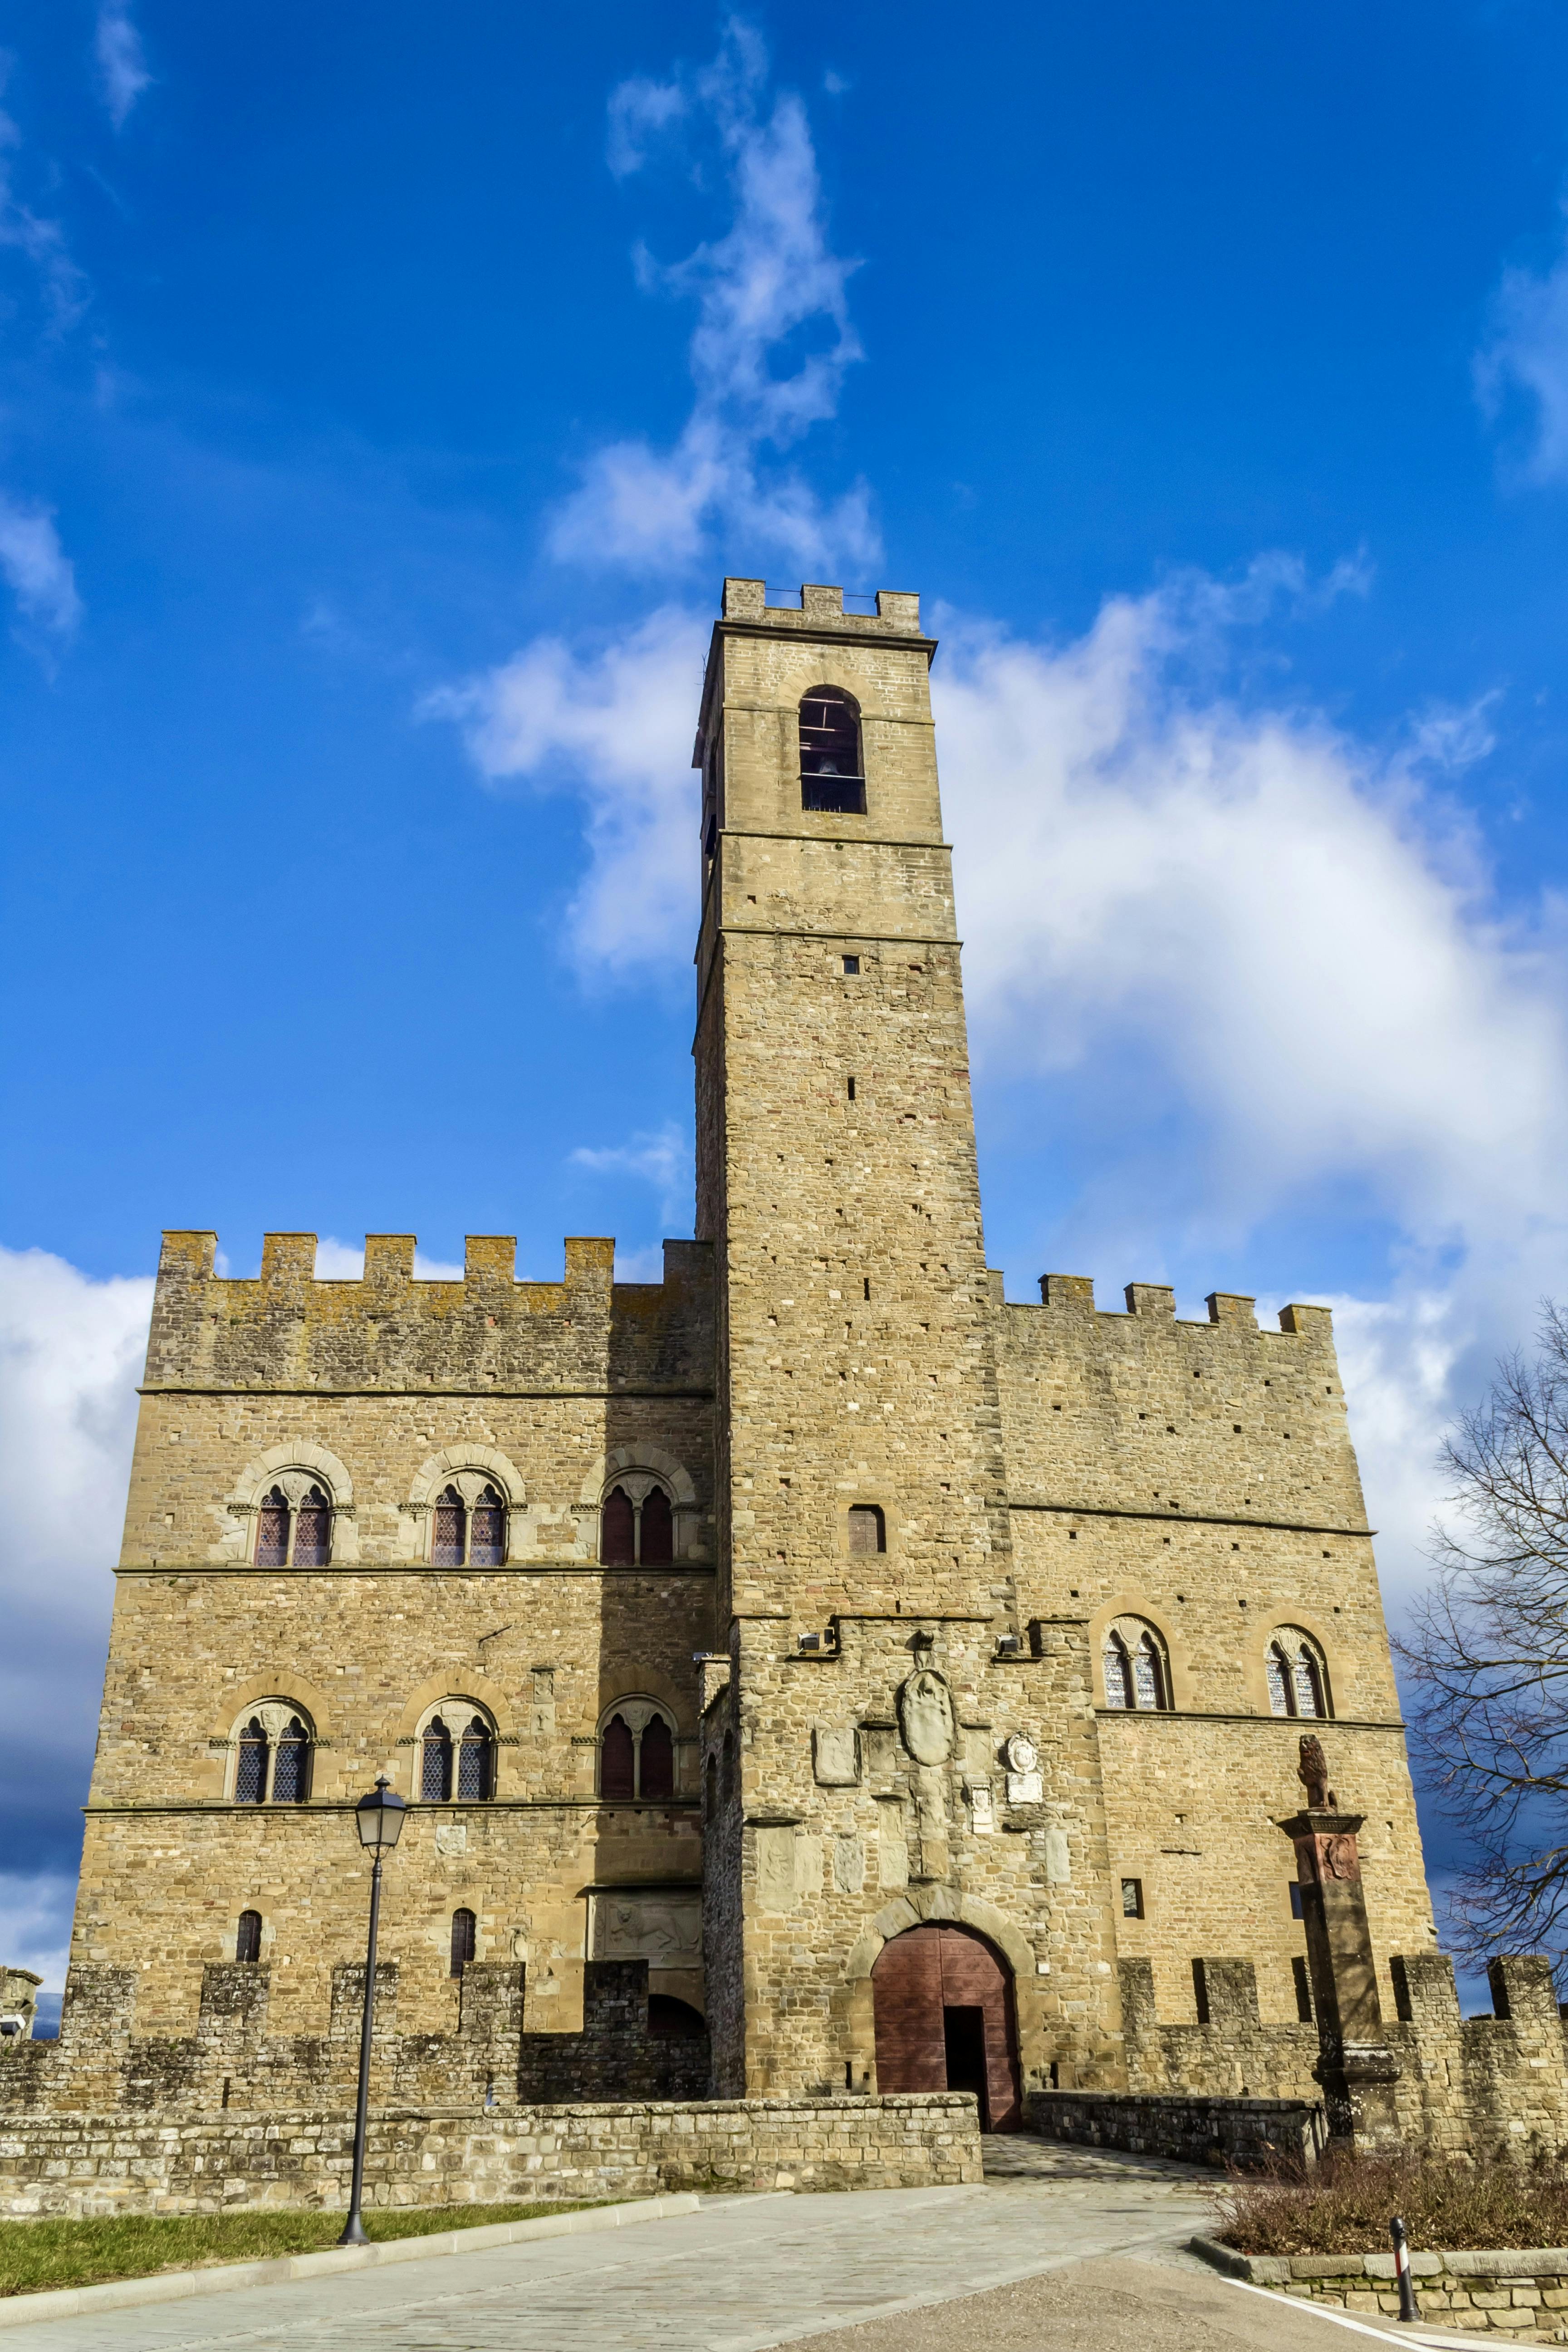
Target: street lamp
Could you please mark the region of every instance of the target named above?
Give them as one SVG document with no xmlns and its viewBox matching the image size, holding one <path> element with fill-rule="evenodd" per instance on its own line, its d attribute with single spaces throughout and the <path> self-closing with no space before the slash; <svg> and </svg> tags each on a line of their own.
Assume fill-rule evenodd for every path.
<svg viewBox="0 0 1568 2352">
<path fill-rule="evenodd" d="M 357 2245 L 368 2242 L 361 2212 L 365 2147 L 374 2012 L 377 1936 L 383 1855 L 395 1848 L 406 1809 L 405 1801 L 392 1791 L 387 1775 L 378 1775 L 374 1789 L 360 1799 L 354 1811 L 361 1846 L 374 1855 L 367 1956 L 363 1993 L 356 2116 L 350 2209 L 339 2245 Z"/>
</svg>

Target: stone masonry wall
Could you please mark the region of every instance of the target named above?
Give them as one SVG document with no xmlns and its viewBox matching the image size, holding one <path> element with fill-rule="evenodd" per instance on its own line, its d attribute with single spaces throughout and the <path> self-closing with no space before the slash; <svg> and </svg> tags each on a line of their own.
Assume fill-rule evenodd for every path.
<svg viewBox="0 0 1568 2352">
<path fill-rule="evenodd" d="M 0 2070 L 0 2114 L 138 2112 L 169 2117 L 209 2108 L 271 2112 L 295 2107 L 353 2104 L 364 1979 L 363 1963 L 335 1969 L 324 2032 L 271 2032 L 272 1970 L 261 1965 L 229 1963 L 202 1970 L 200 2011 L 192 2033 L 168 2036 L 139 2031 L 136 1970 L 78 1968 L 68 1977 L 58 2042 L 27 2043 Z M 447 2032 L 409 2032 L 400 2012 L 398 1968 L 378 1962 L 372 2092 L 377 2102 L 503 2110 L 562 2101 L 705 2098 L 710 2089 L 707 2035 L 681 2037 L 648 2032 L 647 1962 L 587 1963 L 581 2032 L 525 2032 L 525 1969 L 518 1965 L 469 1963 L 462 1974 L 460 2013 Z"/>
<path fill-rule="evenodd" d="M 539 2106 L 500 2116 L 386 2107 L 371 2114 L 363 2193 L 370 2207 L 625 2198 L 667 2191 L 875 2189 L 979 2183 L 982 2174 L 976 2105 L 970 2095 L 939 2094 L 889 2099 Z M 353 2113 L 338 2107 L 259 2116 L 218 2111 L 166 2121 L 138 2113 L 0 2118 L 0 2213 L 63 2215 L 345 2207 L 352 2163 Z"/>
</svg>

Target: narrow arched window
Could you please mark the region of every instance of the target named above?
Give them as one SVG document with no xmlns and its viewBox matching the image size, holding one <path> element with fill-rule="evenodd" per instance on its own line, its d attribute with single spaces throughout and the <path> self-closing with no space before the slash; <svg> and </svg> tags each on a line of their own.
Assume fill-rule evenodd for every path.
<svg viewBox="0 0 1568 2352">
<path fill-rule="evenodd" d="M 236 1961 L 244 1964 L 254 1964 L 259 1961 L 262 1937 L 262 1920 L 259 1912 L 248 1909 L 239 1914 L 236 1947 Z"/>
<path fill-rule="evenodd" d="M 467 1964 L 474 1960 L 476 1950 L 477 1916 L 471 1909 L 461 1907 L 454 1911 L 451 1926 L 450 1958 L 450 1975 L 455 1978 L 460 1978 Z"/>
<path fill-rule="evenodd" d="M 469 1801 L 486 1801 L 491 1796 L 493 1786 L 493 1743 L 489 1730 L 483 1719 L 475 1716 L 463 1732 L 458 1745 L 457 1794 L 459 1799 Z"/>
<path fill-rule="evenodd" d="M 661 1717 L 655 1717 L 645 1726 L 640 1743 L 638 1795 L 645 1801 L 656 1801 L 674 1798 L 674 1742 L 669 1726 Z"/>
<path fill-rule="evenodd" d="M 1270 1644 L 1267 1654 L 1266 1666 L 1270 1708 L 1274 1716 L 1286 1717 L 1292 1713 L 1292 1694 L 1287 1660 L 1279 1644 Z"/>
<path fill-rule="evenodd" d="M 452 1782 L 452 1742 L 449 1731 L 443 1718 L 437 1715 L 427 1726 L 423 1738 L 420 1792 L 425 1801 L 444 1801 L 450 1798 Z"/>
<path fill-rule="evenodd" d="M 1301 1647 L 1292 1664 L 1292 1678 L 1296 1700 L 1296 1713 L 1300 1717 L 1320 1717 L 1325 1714 L 1321 1682 L 1316 1661 L 1306 1648 Z"/>
<path fill-rule="evenodd" d="M 272 1800 L 276 1802 L 303 1802 L 310 1794 L 310 1742 L 303 1722 L 296 1716 L 291 1717 L 277 1742 L 273 1772 Z"/>
<path fill-rule="evenodd" d="M 268 1755 L 268 1740 L 259 1717 L 252 1717 L 241 1730 L 238 1745 L 238 1758 L 235 1786 L 236 1802 L 264 1802 L 267 1795 Z"/>
<path fill-rule="evenodd" d="M 1145 1633 L 1140 1641 L 1131 1659 L 1134 1697 L 1137 1707 L 1156 1711 L 1163 1709 L 1166 1704 L 1162 1662 L 1157 1648 L 1149 1635 Z"/>
<path fill-rule="evenodd" d="M 256 1561 L 258 1566 L 282 1567 L 288 1563 L 290 1514 L 287 1500 L 280 1488 L 275 1486 L 264 1498 L 259 1507 Z"/>
<path fill-rule="evenodd" d="M 641 1508 L 639 1554 L 642 1564 L 653 1566 L 670 1564 L 673 1559 L 673 1516 L 668 1496 L 661 1487 L 654 1486 L 646 1496 Z"/>
<path fill-rule="evenodd" d="M 299 1506 L 294 1533 L 293 1561 L 296 1566 L 317 1566 L 328 1564 L 330 1556 L 331 1511 L 326 1497 L 319 1486 L 312 1486 Z"/>
<path fill-rule="evenodd" d="M 448 1486 L 437 1498 L 435 1507 L 431 1561 L 435 1566 L 460 1566 L 464 1564 L 467 1513 L 460 1495 L 455 1486 Z"/>
<path fill-rule="evenodd" d="M 881 1554 L 886 1549 L 885 1519 L 882 1508 L 873 1506 L 854 1506 L 848 1511 L 848 1549 L 852 1555 Z"/>
<path fill-rule="evenodd" d="M 1106 1705 L 1112 1709 L 1129 1709 L 1134 1705 L 1131 1666 L 1126 1651 L 1119 1638 L 1112 1633 L 1105 1644 L 1102 1662 Z"/>
<path fill-rule="evenodd" d="M 500 1566 L 505 1561 L 505 1525 L 503 1500 L 493 1485 L 486 1485 L 471 1510 L 469 1529 L 468 1563 L 477 1566 Z"/>
<path fill-rule="evenodd" d="M 631 1500 L 622 1486 L 616 1486 L 605 1499 L 602 1513 L 600 1558 L 603 1565 L 634 1565 L 636 1560 L 635 1516 Z"/>
<path fill-rule="evenodd" d="M 617 1714 L 603 1732 L 601 1749 L 600 1794 L 607 1800 L 633 1801 L 636 1795 L 635 1746 L 631 1728 L 621 1715 Z"/>
<path fill-rule="evenodd" d="M 866 795 L 858 709 L 851 698 L 839 688 L 823 688 L 812 690 L 800 701 L 799 722 L 802 805 L 805 810 L 837 814 L 865 814 Z"/>
</svg>

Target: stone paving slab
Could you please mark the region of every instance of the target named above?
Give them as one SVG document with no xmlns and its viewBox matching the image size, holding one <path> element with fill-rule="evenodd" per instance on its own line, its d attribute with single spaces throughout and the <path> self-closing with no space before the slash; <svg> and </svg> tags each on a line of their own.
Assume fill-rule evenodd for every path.
<svg viewBox="0 0 1568 2352">
<path fill-rule="evenodd" d="M 1100 2254 L 1163 2253 L 1178 2260 L 1181 2242 L 1211 2218 L 1203 2183 L 1171 2179 L 1134 2164 L 1108 2177 L 941 2189 L 705 2200 L 700 2212 L 606 2236 L 554 2239 L 444 2258 L 439 2263 L 241 2291 L 189 2303 L 50 2321 L 6 2331 L 7 2352 L 199 2352 L 220 2345 L 235 2352 L 558 2352 L 582 2342 L 600 2352 L 760 2352 L 859 2321 L 923 2309 Z"/>
</svg>

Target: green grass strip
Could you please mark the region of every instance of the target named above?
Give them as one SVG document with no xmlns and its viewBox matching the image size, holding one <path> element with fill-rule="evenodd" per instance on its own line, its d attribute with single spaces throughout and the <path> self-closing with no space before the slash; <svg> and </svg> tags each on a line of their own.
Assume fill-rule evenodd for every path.
<svg viewBox="0 0 1568 2352">
<path fill-rule="evenodd" d="M 0 2295 L 7 2296 L 312 2252 L 335 2246 L 344 2223 L 342 2211 L 282 2209 L 208 2215 L 122 2216 L 85 2219 L 37 2218 L 0 2221 Z M 489 2224 L 527 2221 L 620 2200 L 598 2200 L 367 2210 L 363 2218 L 368 2236 L 374 2243 Z"/>
</svg>

